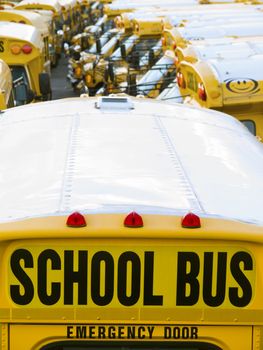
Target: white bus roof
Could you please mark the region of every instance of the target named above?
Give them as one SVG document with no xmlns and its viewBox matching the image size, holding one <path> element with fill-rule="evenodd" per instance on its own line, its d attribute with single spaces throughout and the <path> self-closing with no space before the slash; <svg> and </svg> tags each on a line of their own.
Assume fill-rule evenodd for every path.
<svg viewBox="0 0 263 350">
<path fill-rule="evenodd" d="M 101 101 L 95 98 L 76 98 L 52 101 L 13 108 L 4 112 L 0 120 L 0 162 L 1 166 L 0 187 L 0 222 L 5 222 L 49 215 L 66 215 L 78 210 L 84 213 L 126 213 L 134 210 L 143 214 L 183 215 L 190 210 L 203 217 L 222 218 L 263 225 L 263 180 L 263 145 L 240 123 L 230 116 L 213 111 L 145 99 L 116 98 L 102 97 Z"/>
<path fill-rule="evenodd" d="M 14 7 L 17 9 L 21 8 L 24 6 L 32 5 L 32 9 L 37 8 L 37 7 L 42 5 L 47 6 L 53 8 L 58 12 L 61 10 L 61 5 L 60 5 L 58 0 L 22 0 Z"/>
<path fill-rule="evenodd" d="M 27 41 L 31 43 L 36 47 L 40 49 L 42 49 L 43 45 L 43 40 L 41 37 L 41 33 L 38 29 L 31 25 L 16 23 L 10 22 L 0 21 L 0 37 L 5 38 Z"/>
<path fill-rule="evenodd" d="M 261 37 L 252 37 L 243 41 L 239 40 L 230 40 L 225 42 L 223 41 L 216 41 L 210 40 L 209 42 L 199 43 L 199 41 L 194 42 L 185 48 L 192 47 L 198 58 L 201 59 L 219 58 L 228 59 L 237 59 L 248 58 L 253 55 L 258 54 L 263 54 L 263 36 Z"/>
<path fill-rule="evenodd" d="M 29 21 L 30 21 L 33 26 L 40 30 L 40 32 L 44 35 L 48 35 L 49 33 L 48 23 L 44 16 L 43 16 L 38 13 L 31 11 L 23 10 L 19 10 L 11 9 L 13 10 L 8 10 L 0 11 L 0 20 L 6 20 L 7 16 L 13 14 L 23 18 L 25 18 Z"/>
<path fill-rule="evenodd" d="M 234 37 L 251 36 L 262 35 L 263 31 L 263 21 L 255 21 L 251 22 L 238 22 L 233 24 L 231 23 L 222 23 L 214 25 L 209 25 L 202 27 L 183 27 L 172 29 L 178 32 L 181 37 L 185 40 L 203 40 L 207 38 L 230 37 L 230 36 Z"/>
<path fill-rule="evenodd" d="M 76 0 L 59 0 L 59 4 L 63 7 L 65 7 L 67 9 L 74 8 L 72 7 L 76 6 L 77 2 Z"/>
<path fill-rule="evenodd" d="M 252 79 L 256 81 L 263 81 L 263 72 L 262 68 L 263 64 L 263 54 L 258 55 L 254 55 L 249 57 L 243 58 L 232 59 L 228 60 L 216 59 L 207 60 L 206 62 L 211 64 L 216 71 L 218 75 L 219 81 L 222 82 L 226 81 L 230 79 L 240 80 L 245 79 Z"/>
<path fill-rule="evenodd" d="M 256 6 L 243 6 L 235 8 L 232 7 L 230 8 L 222 6 L 219 8 L 214 9 L 214 6 L 201 6 L 196 6 L 196 7 L 180 9 L 170 9 L 170 14 L 166 18 L 169 23 L 175 26 L 182 21 L 184 21 L 186 25 L 193 25 L 192 22 L 195 21 L 205 21 L 210 22 L 216 19 L 225 18 L 229 18 L 233 21 L 236 21 L 238 17 L 253 16 L 257 17 L 261 17 L 263 14 Z"/>
</svg>

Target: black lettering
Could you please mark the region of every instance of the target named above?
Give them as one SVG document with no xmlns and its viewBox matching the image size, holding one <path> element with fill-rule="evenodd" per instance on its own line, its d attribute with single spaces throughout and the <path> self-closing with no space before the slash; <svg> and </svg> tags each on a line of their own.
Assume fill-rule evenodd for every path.
<svg viewBox="0 0 263 350">
<path fill-rule="evenodd" d="M 123 326 L 119 326 L 118 329 L 118 339 L 124 339 L 125 338 L 125 334 L 124 327 Z"/>
<path fill-rule="evenodd" d="M 95 304 L 100 306 L 104 306 L 108 304 L 112 301 L 114 290 L 114 262 L 113 258 L 111 254 L 105 251 L 101 251 L 94 254 L 92 259 L 91 270 L 91 295 L 92 299 Z M 104 295 L 101 295 L 101 291 L 100 289 L 102 276 L 101 275 L 101 264 L 103 261 L 105 264 L 105 288 Z"/>
<path fill-rule="evenodd" d="M 176 305 L 193 305 L 198 302 L 199 294 L 199 283 L 197 277 L 199 273 L 200 267 L 200 263 L 199 258 L 197 254 L 193 252 L 178 252 L 177 280 L 177 286 Z M 189 295 L 186 295 L 186 287 L 188 284 L 190 287 L 190 291 Z M 187 265 L 190 264 L 190 270 L 191 271 L 187 272 Z"/>
<path fill-rule="evenodd" d="M 106 337 L 106 330 L 104 326 L 98 326 L 98 338 L 101 339 L 105 339 Z"/>
<path fill-rule="evenodd" d="M 116 334 L 115 327 L 113 326 L 109 326 L 108 329 L 108 333 L 109 339 L 114 339 L 116 338 Z"/>
<path fill-rule="evenodd" d="M 188 326 L 181 327 L 177 326 L 173 327 L 167 327 L 164 327 L 164 338 L 167 339 L 197 339 L 198 337 L 198 328 L 196 327 L 186 327 Z"/>
<path fill-rule="evenodd" d="M 246 270 L 253 271 L 253 262 L 251 257 L 248 253 L 240 251 L 234 254 L 231 260 L 230 264 L 230 268 L 232 275 L 241 288 L 242 290 L 242 296 L 239 296 L 239 288 L 235 287 L 229 288 L 229 299 L 232 304 L 237 307 L 243 307 L 247 306 L 250 302 L 252 297 L 252 287 L 249 281 L 241 269 L 240 264 L 242 261 L 244 268 L 243 266 L 243 270 L 248 271 Z"/>
<path fill-rule="evenodd" d="M 87 332 L 86 334 L 87 329 L 86 326 L 76 326 L 76 338 L 81 339 L 83 339 L 87 337 Z"/>
<path fill-rule="evenodd" d="M 87 303 L 87 255 L 88 255 L 87 251 L 78 251 L 79 258 L 78 263 L 78 271 L 74 271 L 74 263 L 73 265 L 74 257 L 74 250 L 65 250 L 64 253 L 64 305 L 72 305 L 73 301 L 74 283 L 78 283 L 78 305 L 86 305 Z"/>
<path fill-rule="evenodd" d="M 19 249 L 14 251 L 11 257 L 10 266 L 11 264 L 11 269 L 13 273 L 20 283 L 22 284 L 20 285 L 10 285 L 10 292 L 11 298 L 16 304 L 21 305 L 25 305 L 29 304 L 32 300 L 34 296 L 34 287 L 32 282 L 30 278 L 23 269 L 21 265 L 21 261 L 24 261 L 24 268 L 33 268 L 34 264 L 33 263 L 33 256 L 28 250 L 24 249 Z M 21 291 L 21 285 L 24 289 L 24 293 Z"/>
<path fill-rule="evenodd" d="M 152 339 L 153 334 L 154 330 L 154 326 L 149 326 L 147 327 L 149 334 L 149 338 Z"/>
<path fill-rule="evenodd" d="M 67 338 L 74 338 L 73 333 L 73 331 L 74 327 L 72 326 L 67 326 Z"/>
<path fill-rule="evenodd" d="M 227 253 L 223 252 L 219 252 L 218 255 L 217 273 L 216 274 L 217 278 L 216 283 L 216 292 L 214 296 L 212 295 L 213 285 L 213 274 L 214 256 L 214 252 L 204 252 L 204 265 L 203 288 L 203 299 L 206 305 L 213 307 L 216 307 L 222 304 L 225 298 L 226 284 L 227 259 Z"/>
<path fill-rule="evenodd" d="M 134 305 L 138 301 L 140 294 L 140 285 L 141 265 L 139 256 L 133 252 L 124 252 L 120 257 L 118 263 L 118 298 L 121 304 L 125 306 L 129 306 Z M 128 262 L 132 263 L 131 264 L 131 294 L 129 297 L 127 294 L 127 272 Z"/>
<path fill-rule="evenodd" d="M 180 328 L 178 327 L 174 327 L 173 332 L 173 338 L 176 339 L 180 339 L 181 335 Z"/>
<path fill-rule="evenodd" d="M 144 279 L 144 305 L 163 305 L 163 296 L 159 295 L 153 295 L 153 290 L 154 270 L 154 252 L 145 252 L 145 258 Z"/>
<path fill-rule="evenodd" d="M 191 339 L 198 339 L 198 328 L 196 327 L 191 327 Z"/>
<path fill-rule="evenodd" d="M 93 339 L 96 338 L 95 326 L 90 326 L 89 329 L 89 338 Z"/>
<path fill-rule="evenodd" d="M 38 295 L 41 302 L 45 305 L 53 305 L 59 301 L 60 297 L 60 291 L 61 293 L 60 283 L 51 282 L 51 292 L 48 296 L 47 289 L 47 263 L 49 259 L 51 262 L 51 270 L 61 270 L 61 263 L 59 255 L 55 251 L 51 249 L 47 249 L 40 254 L 38 258 Z"/>
<path fill-rule="evenodd" d="M 181 331 L 182 337 L 182 339 L 188 339 L 189 337 L 189 328 L 187 327 L 182 327 Z"/>
<path fill-rule="evenodd" d="M 4 42 L 2 41 L 0 41 L 0 53 L 4 52 Z"/>
<path fill-rule="evenodd" d="M 138 339 L 144 339 L 145 337 L 145 333 L 144 335 L 145 331 L 145 327 L 143 326 L 139 326 L 138 329 Z"/>
<path fill-rule="evenodd" d="M 167 326 L 165 326 L 164 329 L 164 338 L 166 339 L 170 339 L 171 337 L 171 328 Z"/>
<path fill-rule="evenodd" d="M 135 339 L 136 335 L 135 334 L 135 326 L 128 326 L 127 333 L 127 338 L 130 339 Z"/>
</svg>

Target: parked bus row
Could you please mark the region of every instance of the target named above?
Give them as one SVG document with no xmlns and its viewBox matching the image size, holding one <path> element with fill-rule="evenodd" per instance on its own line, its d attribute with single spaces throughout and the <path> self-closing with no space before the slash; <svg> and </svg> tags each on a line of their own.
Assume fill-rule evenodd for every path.
<svg viewBox="0 0 263 350">
<path fill-rule="evenodd" d="M 158 0 L 118 0 L 107 4 L 100 1 L 77 4 L 78 12 L 66 4 L 54 11 L 41 7 L 40 0 L 24 0 L 17 5 L 5 3 L 0 13 L 0 117 L 0 350 L 263 350 L 263 145 L 254 135 L 260 137 L 262 129 L 262 4 L 238 4 L 233 1 L 166 0 L 162 3 Z M 86 92 L 79 97 L 51 101 L 50 75 L 64 49 L 69 61 L 68 78 L 75 89 Z"/>
<path fill-rule="evenodd" d="M 6 95 L 5 100 L 13 100 L 15 106 L 22 104 L 52 99 L 52 89 L 50 81 L 53 67 L 56 67 L 63 52 L 63 43 L 71 41 L 72 37 L 88 25 L 91 17 L 89 14 L 90 9 L 90 5 L 85 2 L 70 0 L 39 0 L 35 1 L 29 0 L 25 0 L 18 2 L 0 1 L 0 59 L 4 61 L 8 66 L 4 70 L 10 70 L 14 86 L 18 78 L 20 82 L 19 90 L 14 87 L 5 91 Z M 9 104 L 2 103 L 0 107 L 1 110 L 6 108 Z M 1 75 L 1 84 L 6 84 Z"/>
<path fill-rule="evenodd" d="M 154 2 L 122 2 L 117 0 L 110 4 L 104 4 L 101 16 L 95 24 L 73 38 L 71 45 L 67 46 L 67 53 L 69 57 L 69 66 L 68 77 L 74 89 L 93 95 L 104 95 L 123 92 L 134 96 L 139 95 L 152 98 L 168 98 L 170 102 L 183 102 L 219 110 L 233 115 L 243 122 L 256 137 L 263 139 L 263 124 L 261 100 L 261 80 L 259 70 L 262 60 L 261 52 L 263 6 L 259 1 L 244 2 L 226 1 L 205 1 L 173 2 L 165 1 L 161 5 Z M 186 69 L 191 70 L 191 75 Z"/>
</svg>

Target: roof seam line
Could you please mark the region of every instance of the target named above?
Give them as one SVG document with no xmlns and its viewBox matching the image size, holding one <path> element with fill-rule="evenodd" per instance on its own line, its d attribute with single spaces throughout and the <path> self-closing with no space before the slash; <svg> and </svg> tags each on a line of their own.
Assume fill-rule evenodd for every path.
<svg viewBox="0 0 263 350">
<path fill-rule="evenodd" d="M 163 123 L 160 117 L 156 115 L 155 118 L 156 123 L 164 143 L 170 155 L 170 158 L 173 164 L 173 166 L 179 177 L 181 181 L 181 187 L 185 193 L 186 196 L 189 201 L 191 209 L 192 210 L 200 212 L 205 213 L 205 211 L 197 196 L 189 178 L 186 173 L 183 167 L 182 163 L 178 154 L 175 148 L 174 144 L 169 136 L 168 132 Z"/>
<path fill-rule="evenodd" d="M 70 211 L 70 206 L 72 191 L 74 172 L 75 168 L 75 164 L 77 144 L 77 135 L 79 127 L 80 121 L 80 117 L 79 113 L 73 115 L 69 138 L 68 146 L 64 171 L 63 181 L 62 185 L 60 198 L 59 205 L 59 211 Z"/>
</svg>

